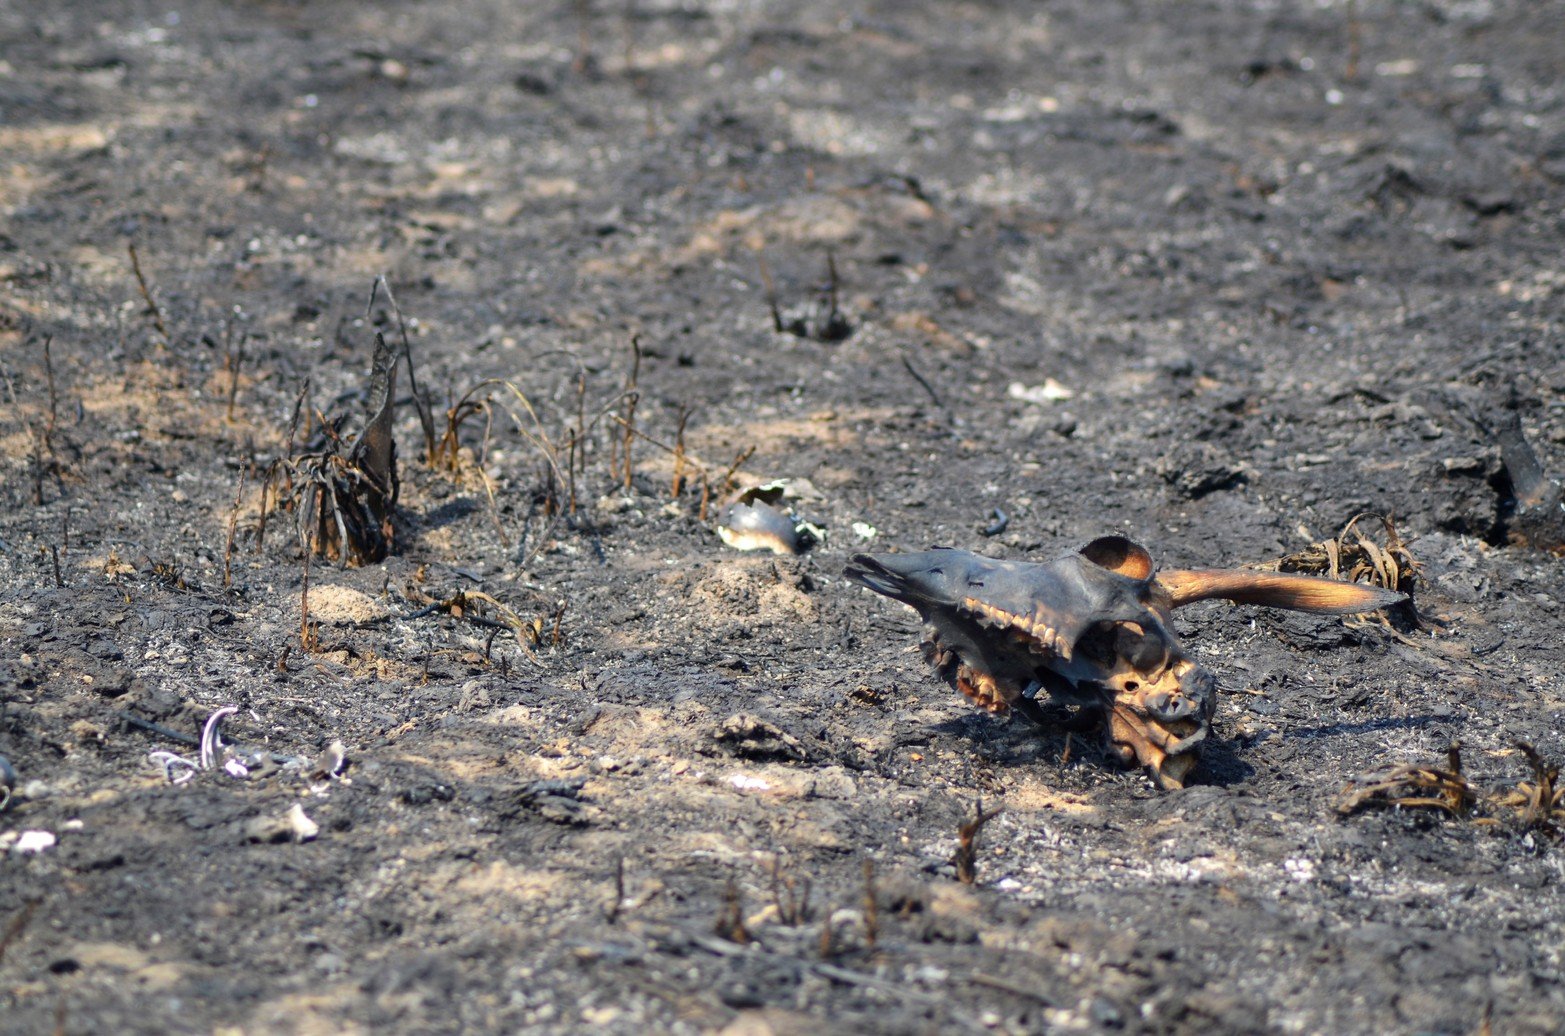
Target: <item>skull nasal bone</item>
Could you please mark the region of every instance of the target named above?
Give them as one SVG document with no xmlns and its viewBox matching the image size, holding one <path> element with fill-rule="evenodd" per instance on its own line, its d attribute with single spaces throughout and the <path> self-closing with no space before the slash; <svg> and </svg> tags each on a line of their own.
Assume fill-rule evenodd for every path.
<svg viewBox="0 0 1565 1036">
<path fill-rule="evenodd" d="M 1189 700 L 1175 692 L 1158 692 L 1148 696 L 1146 700 L 1146 707 L 1149 713 L 1163 721 L 1174 721 L 1186 718 L 1192 715 L 1194 711 L 1193 705 Z"/>
</svg>

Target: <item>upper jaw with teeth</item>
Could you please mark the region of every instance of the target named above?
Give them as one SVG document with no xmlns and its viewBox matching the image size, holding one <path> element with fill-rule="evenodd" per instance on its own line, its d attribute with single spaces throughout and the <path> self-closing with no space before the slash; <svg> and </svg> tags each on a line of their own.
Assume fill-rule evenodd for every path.
<svg viewBox="0 0 1565 1036">
<path fill-rule="evenodd" d="M 1034 700 L 1039 693 L 1099 714 L 1112 756 L 1144 766 L 1160 788 L 1182 787 L 1209 732 L 1216 701 L 1216 679 L 1184 654 L 1169 624 L 1174 608 L 1213 597 L 1330 614 L 1382 608 L 1405 598 L 1399 593 L 1318 578 L 1231 570 L 1158 571 L 1144 548 L 1122 537 L 1104 537 L 1046 563 L 1007 562 L 946 548 L 907 554 L 855 555 L 845 573 L 851 580 L 915 608 L 927 623 L 926 655 L 942 676 L 977 705 L 998 714 L 1015 709 L 1042 723 L 1046 718 Z"/>
</svg>

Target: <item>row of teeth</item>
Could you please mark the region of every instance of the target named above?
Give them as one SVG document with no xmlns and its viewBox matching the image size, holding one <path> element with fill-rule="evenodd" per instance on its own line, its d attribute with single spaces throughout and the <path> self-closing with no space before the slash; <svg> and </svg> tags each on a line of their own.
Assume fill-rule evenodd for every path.
<svg viewBox="0 0 1565 1036">
<path fill-rule="evenodd" d="M 1010 629 L 1023 634 L 1030 650 L 1037 654 L 1052 654 L 1067 662 L 1071 655 L 1071 644 L 1057 631 L 1038 618 L 1011 613 L 970 597 L 963 600 L 963 607 L 979 616 L 981 625 Z"/>
<path fill-rule="evenodd" d="M 998 682 L 992 677 L 965 666 L 958 672 L 957 683 L 959 689 L 978 706 L 992 713 L 1001 714 L 1009 710 L 1010 695 L 1005 694 Z"/>
</svg>

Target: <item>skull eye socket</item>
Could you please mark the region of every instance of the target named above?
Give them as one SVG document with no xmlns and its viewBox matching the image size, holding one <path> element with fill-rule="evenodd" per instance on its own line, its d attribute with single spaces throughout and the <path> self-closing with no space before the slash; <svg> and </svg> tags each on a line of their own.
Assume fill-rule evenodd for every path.
<svg viewBox="0 0 1565 1036">
<path fill-rule="evenodd" d="M 1078 641 L 1075 651 L 1077 655 L 1102 666 L 1110 666 L 1116 655 L 1116 641 L 1117 625 L 1112 622 L 1100 622 L 1087 631 Z"/>
<path fill-rule="evenodd" d="M 1124 623 L 1119 626 L 1115 636 L 1114 648 L 1117 655 L 1123 658 L 1134 669 L 1144 672 L 1165 668 L 1169 654 L 1169 646 L 1159 633 L 1146 631 L 1136 623 Z"/>
</svg>

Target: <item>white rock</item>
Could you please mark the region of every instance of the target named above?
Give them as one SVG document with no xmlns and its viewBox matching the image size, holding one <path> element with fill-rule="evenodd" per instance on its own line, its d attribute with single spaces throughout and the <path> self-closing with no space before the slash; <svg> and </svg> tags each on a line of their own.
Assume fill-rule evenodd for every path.
<svg viewBox="0 0 1565 1036">
<path fill-rule="evenodd" d="M 1006 394 L 1011 398 L 1037 404 L 1043 404 L 1067 400 L 1075 396 L 1073 391 L 1052 378 L 1047 378 L 1042 385 L 1028 386 L 1018 382 L 1009 383 Z"/>
<path fill-rule="evenodd" d="M 314 839 L 319 834 L 319 826 L 306 815 L 301 804 L 295 803 L 287 814 L 287 819 L 295 842 L 306 842 Z"/>
<path fill-rule="evenodd" d="M 51 832 L 40 830 L 28 830 L 19 833 L 9 851 L 18 854 L 30 854 L 42 852 L 54 846 L 57 842 L 57 837 Z"/>
</svg>

